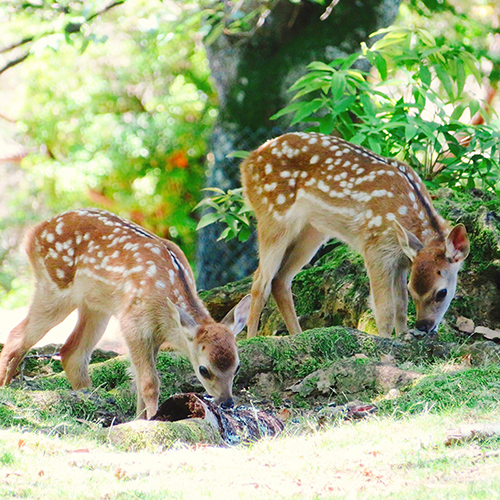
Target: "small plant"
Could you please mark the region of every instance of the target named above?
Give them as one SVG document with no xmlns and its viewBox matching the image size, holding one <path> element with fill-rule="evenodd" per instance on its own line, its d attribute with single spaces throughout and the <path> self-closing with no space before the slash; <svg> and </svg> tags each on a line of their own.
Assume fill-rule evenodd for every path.
<svg viewBox="0 0 500 500">
<path fill-rule="evenodd" d="M 243 242 L 247 240 L 251 234 L 253 219 L 252 211 L 245 203 L 242 193 L 242 188 L 225 191 L 217 188 L 206 188 L 205 191 L 214 191 L 216 195 L 203 199 L 195 208 L 209 207 L 215 210 L 203 215 L 197 226 L 197 230 L 214 223 L 221 221 L 227 226 L 223 231 L 219 238 L 227 240 L 237 237 L 239 241 Z"/>
<path fill-rule="evenodd" d="M 479 124 L 489 119 L 488 114 L 478 101 L 465 91 L 466 82 L 482 84 L 477 59 L 463 47 L 457 48 L 438 44 L 433 36 L 425 29 L 392 27 L 373 33 L 371 37 L 386 34 L 369 48 L 362 43 L 361 51 L 327 64 L 318 61 L 310 64 L 308 73 L 297 80 L 290 90 L 295 92 L 294 101 L 274 116 L 276 118 L 293 113 L 292 126 L 304 122 L 311 125 L 311 129 L 327 134 L 337 131 L 346 140 L 366 147 L 383 156 L 397 156 L 418 170 L 426 181 L 451 187 L 480 187 L 499 191 L 500 156 L 498 123 L 491 126 Z M 369 64 L 374 70 L 365 70 Z"/>
</svg>

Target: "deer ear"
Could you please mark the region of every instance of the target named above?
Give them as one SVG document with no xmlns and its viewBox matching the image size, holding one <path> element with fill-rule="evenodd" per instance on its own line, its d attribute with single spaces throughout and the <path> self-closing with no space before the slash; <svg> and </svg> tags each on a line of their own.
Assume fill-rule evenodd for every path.
<svg viewBox="0 0 500 500">
<path fill-rule="evenodd" d="M 221 323 L 227 326 L 232 331 L 235 336 L 243 329 L 246 323 L 249 314 L 251 303 L 251 296 L 252 295 L 248 294 L 225 316 Z"/>
<path fill-rule="evenodd" d="M 446 239 L 446 257 L 454 262 L 461 262 L 468 256 L 470 249 L 470 245 L 465 226 L 463 224 L 459 224 L 453 228 Z"/>
<path fill-rule="evenodd" d="M 170 320 L 168 327 L 180 329 L 190 341 L 194 340 L 196 333 L 197 327 L 199 326 L 193 318 L 184 310 L 175 304 L 167 298 L 166 301 L 167 314 Z"/>
<path fill-rule="evenodd" d="M 400 246 L 403 251 L 412 262 L 418 253 L 424 246 L 418 238 L 411 232 L 407 230 L 396 220 L 394 222 L 394 226 Z"/>
</svg>

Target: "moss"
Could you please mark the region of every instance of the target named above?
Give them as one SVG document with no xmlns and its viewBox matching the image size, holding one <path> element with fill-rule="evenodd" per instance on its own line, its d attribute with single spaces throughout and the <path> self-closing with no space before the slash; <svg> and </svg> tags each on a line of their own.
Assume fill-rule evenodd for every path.
<svg viewBox="0 0 500 500">
<path fill-rule="evenodd" d="M 316 370 L 326 362 L 361 352 L 361 348 L 356 337 L 347 329 L 340 327 L 332 327 L 330 328 L 318 328 L 290 337 L 276 337 L 270 338 L 262 337 L 240 342 L 240 352 L 241 372 L 253 375 L 253 367 L 257 366 L 262 371 L 273 371 L 281 381 L 302 378 Z"/>
<path fill-rule="evenodd" d="M 173 395 L 178 392 L 183 392 L 186 385 L 190 377 L 198 385 L 194 372 L 189 360 L 185 357 L 176 353 L 170 352 L 160 352 L 157 361 L 157 370 L 160 378 L 161 388 L 161 399 L 165 399 Z"/>
<path fill-rule="evenodd" d="M 123 356 L 120 356 L 91 366 L 89 371 L 93 387 L 100 388 L 106 391 L 109 391 L 117 387 L 130 384 L 131 379 L 130 366 L 129 360 Z"/>
<path fill-rule="evenodd" d="M 396 400 L 381 402 L 380 408 L 383 413 L 394 413 L 398 414 L 417 413 L 424 411 L 443 411 L 463 407 L 473 410 L 484 410 L 497 408 L 500 401 L 500 367 L 497 363 L 486 366 L 464 369 L 459 372 L 431 374 L 423 378 Z"/>
</svg>

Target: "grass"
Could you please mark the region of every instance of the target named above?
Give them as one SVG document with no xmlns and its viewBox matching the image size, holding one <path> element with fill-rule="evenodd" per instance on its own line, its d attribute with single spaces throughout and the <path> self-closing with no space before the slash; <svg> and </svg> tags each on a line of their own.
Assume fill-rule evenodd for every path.
<svg viewBox="0 0 500 500">
<path fill-rule="evenodd" d="M 500 445 L 497 440 L 447 447 L 442 442 L 448 428 L 475 421 L 492 421 L 500 419 L 500 412 L 479 413 L 457 409 L 437 414 L 425 413 L 397 418 L 385 416 L 358 422 L 330 423 L 320 428 L 314 420 L 303 420 L 288 426 L 284 434 L 278 438 L 260 441 L 249 447 L 220 448 L 179 446 L 175 449 L 160 453 L 121 453 L 90 438 L 57 437 L 0 430 L 0 498 L 103 499 L 220 498 L 229 496 L 236 499 L 282 499 L 365 498 L 369 499 L 500 498 Z"/>
<path fill-rule="evenodd" d="M 500 421 L 499 389 L 500 369 L 497 365 L 478 367 L 448 363 L 427 366 L 425 376 L 395 400 L 377 402 L 382 411 L 368 419 L 356 422 L 300 417 L 293 412 L 282 435 L 274 439 L 265 439 L 247 447 L 220 448 L 209 446 L 191 446 L 179 443 L 168 451 L 125 453 L 98 438 L 95 424 L 74 421 L 73 411 L 42 417 L 39 409 L 27 408 L 20 414 L 12 409 L 23 402 L 23 391 L 3 389 L 3 428 L 0 432 L 0 498 L 59 499 L 209 499 L 229 496 L 236 499 L 333 499 L 337 498 L 376 499 L 487 499 L 500 498 L 500 438 L 446 447 L 443 442 L 448 429 L 471 423 L 488 423 Z M 31 417 L 43 420 L 37 432 L 27 432 Z"/>
</svg>

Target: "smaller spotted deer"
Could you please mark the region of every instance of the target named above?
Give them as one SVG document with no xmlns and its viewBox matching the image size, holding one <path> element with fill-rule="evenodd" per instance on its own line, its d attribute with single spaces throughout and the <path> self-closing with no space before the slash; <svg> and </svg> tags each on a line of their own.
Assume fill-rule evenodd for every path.
<svg viewBox="0 0 500 500">
<path fill-rule="evenodd" d="M 252 303 L 248 321 L 248 337 L 257 335 L 260 314 L 271 290 L 291 335 L 301 331 L 294 307 L 291 291 L 291 281 L 298 271 L 305 265 L 328 238 L 335 237 L 347 243 L 363 256 L 370 281 L 372 303 L 379 334 L 385 336 L 405 331 L 407 327 L 407 287 L 415 303 L 417 315 L 416 328 L 428 332 L 435 331 L 455 293 L 459 268 L 469 252 L 469 242 L 464 225 L 459 224 L 452 229 L 435 211 L 426 188 L 416 173 L 402 162 L 382 157 L 368 150 L 335 137 L 314 133 L 290 133 L 268 141 L 251 154 L 241 165 L 242 180 L 245 196 L 254 210 L 257 220 L 260 262 L 252 286 Z M 411 274 L 407 285 L 408 270 Z"/>
<path fill-rule="evenodd" d="M 232 406 L 232 382 L 239 365 L 239 359 L 235 337 L 245 325 L 250 305 L 250 296 L 246 296 L 220 323 L 214 321 L 197 295 L 192 271 L 182 251 L 172 242 L 158 237 L 135 224 L 106 211 L 95 209 L 82 209 L 64 213 L 34 227 L 26 236 L 25 245 L 36 279 L 34 297 L 27 317 L 12 330 L 0 355 L 0 385 L 8 385 L 27 351 L 51 329 L 69 315 L 74 309 L 78 309 L 79 317 L 75 328 L 61 349 L 62 364 L 74 390 L 90 386 L 88 367 L 92 351 L 103 334 L 111 315 L 116 316 L 129 349 L 137 381 L 137 414 L 149 418 L 157 412 L 160 382 L 156 370 L 156 358 L 161 344 L 165 341 L 188 356 L 202 385 L 217 402 L 226 406 Z"/>
</svg>

